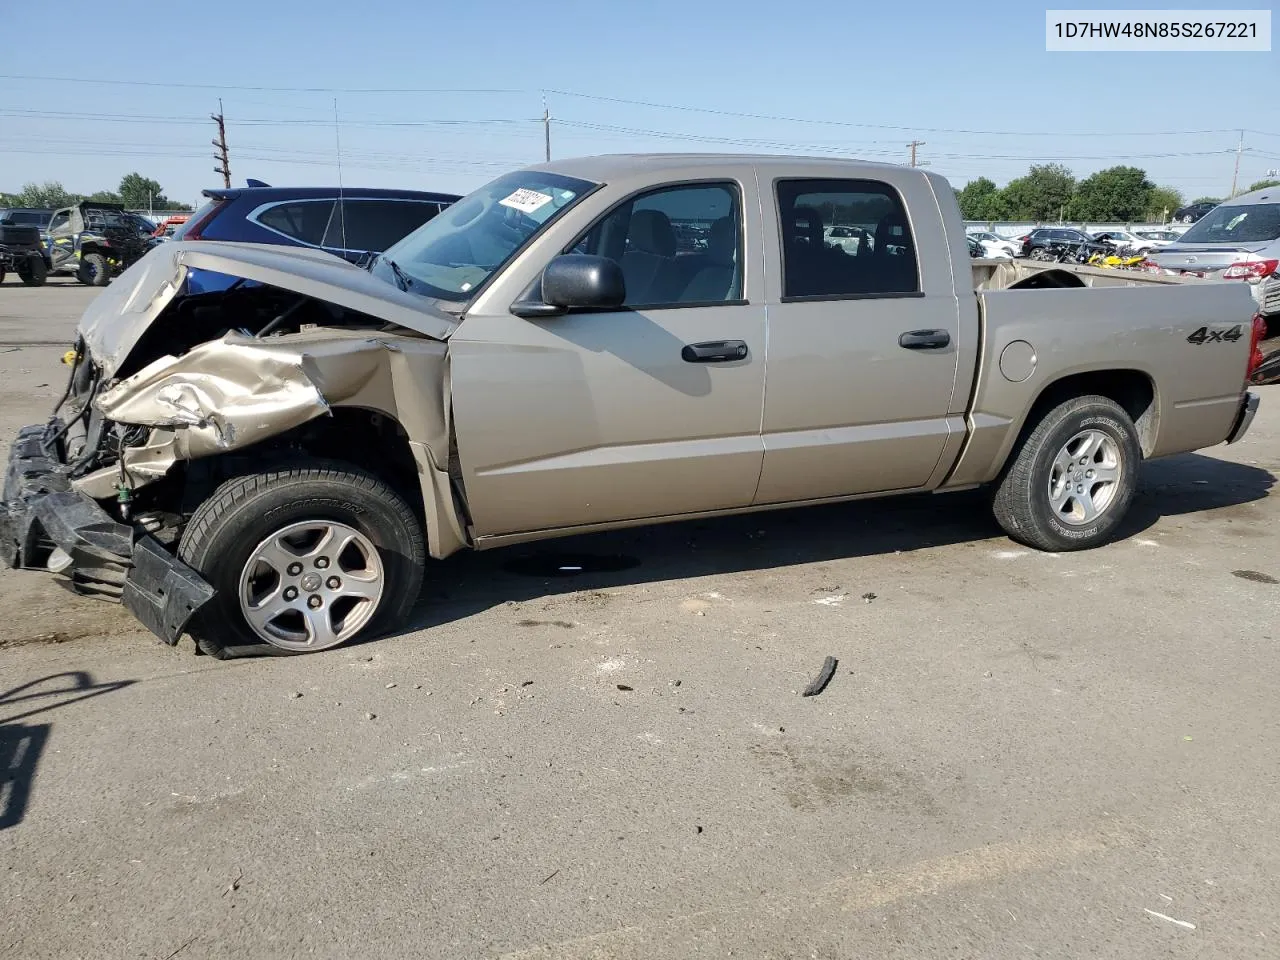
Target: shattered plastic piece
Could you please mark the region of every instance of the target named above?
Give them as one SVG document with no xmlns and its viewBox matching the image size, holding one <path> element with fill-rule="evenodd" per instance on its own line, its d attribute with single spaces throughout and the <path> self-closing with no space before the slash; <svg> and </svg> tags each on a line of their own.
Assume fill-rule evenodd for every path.
<svg viewBox="0 0 1280 960">
<path fill-rule="evenodd" d="M 819 672 L 802 693 L 802 697 L 811 697 L 822 693 L 830 681 L 838 665 L 838 659 L 827 655 Z"/>
<path fill-rule="evenodd" d="M 1174 924 L 1189 930 L 1195 930 L 1196 926 L 1190 922 L 1179 920 L 1164 914 L 1145 908 L 1143 909 L 1146 913 L 1154 917 Z"/>
</svg>

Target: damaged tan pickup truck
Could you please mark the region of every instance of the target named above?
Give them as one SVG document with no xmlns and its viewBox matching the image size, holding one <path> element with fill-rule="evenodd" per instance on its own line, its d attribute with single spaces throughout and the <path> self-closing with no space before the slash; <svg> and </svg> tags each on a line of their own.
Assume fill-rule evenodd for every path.
<svg viewBox="0 0 1280 960">
<path fill-rule="evenodd" d="M 1247 287 L 1021 262 L 1002 265 L 970 261 L 955 197 L 943 178 L 918 170 L 833 160 L 678 155 L 592 158 L 554 163 L 503 176 L 463 199 L 361 270 L 319 251 L 194 241 L 163 244 L 123 274 L 85 312 L 65 396 L 48 423 L 23 429 L 12 446 L 0 515 L 0 552 L 10 565 L 67 575 L 78 592 L 119 600 L 168 643 L 189 631 L 209 655 L 318 650 L 397 626 L 415 601 L 431 556 L 611 527 L 904 492 L 992 488 L 995 517 L 1012 538 L 1048 551 L 1092 547 L 1110 537 L 1130 504 L 1142 460 L 1236 440 L 1247 430 L 1258 400 L 1245 389 L 1261 328 Z M 218 289 L 194 294 L 190 271 L 223 274 Z"/>
</svg>

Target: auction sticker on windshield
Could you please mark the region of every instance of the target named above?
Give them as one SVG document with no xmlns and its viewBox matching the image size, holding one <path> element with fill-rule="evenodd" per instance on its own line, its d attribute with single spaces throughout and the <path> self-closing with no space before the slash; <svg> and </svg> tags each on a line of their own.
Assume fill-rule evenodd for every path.
<svg viewBox="0 0 1280 960">
<path fill-rule="evenodd" d="M 554 199 L 550 195 L 526 188 L 522 188 L 515 191 L 505 198 L 499 201 L 502 205 L 516 209 L 529 215 Z"/>
</svg>

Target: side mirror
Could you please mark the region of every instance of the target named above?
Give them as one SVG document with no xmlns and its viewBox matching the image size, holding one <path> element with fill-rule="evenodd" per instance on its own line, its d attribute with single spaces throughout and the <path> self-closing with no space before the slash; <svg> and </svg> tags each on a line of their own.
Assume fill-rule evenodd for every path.
<svg viewBox="0 0 1280 960">
<path fill-rule="evenodd" d="M 600 256 L 569 254 L 556 257 L 544 270 L 542 280 L 543 301 L 549 304 L 566 309 L 603 309 L 620 307 L 626 299 L 625 282 L 620 265 L 614 260 Z"/>
</svg>

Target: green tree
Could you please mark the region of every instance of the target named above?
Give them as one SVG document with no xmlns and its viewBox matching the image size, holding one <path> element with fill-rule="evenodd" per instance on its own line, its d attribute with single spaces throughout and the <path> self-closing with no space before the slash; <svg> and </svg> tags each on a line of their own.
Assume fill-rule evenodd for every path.
<svg viewBox="0 0 1280 960">
<path fill-rule="evenodd" d="M 121 203 L 122 199 L 119 194 L 111 191 L 100 190 L 86 197 L 90 201 L 104 203 Z"/>
<path fill-rule="evenodd" d="M 1001 192 L 994 182 L 984 176 L 968 183 L 957 195 L 962 215 L 967 220 L 990 221 L 1004 219 L 1007 215 L 1006 202 Z"/>
<path fill-rule="evenodd" d="M 8 208 L 20 205 L 18 195 L 0 192 L 0 208 Z"/>
<path fill-rule="evenodd" d="M 1128 166 L 1116 166 L 1096 172 L 1079 183 L 1068 207 L 1070 219 L 1101 221 L 1131 221 L 1145 217 L 1154 187 L 1142 169 Z"/>
<path fill-rule="evenodd" d="M 126 206 L 137 208 L 161 207 L 169 202 L 164 196 L 160 183 L 154 179 L 146 178 L 136 171 L 123 176 L 117 191 L 121 200 Z"/>
<path fill-rule="evenodd" d="M 1247 192 L 1273 187 L 1280 186 L 1280 180 L 1270 179 L 1263 179 L 1252 184 L 1247 188 Z"/>
<path fill-rule="evenodd" d="M 18 195 L 16 206 L 44 208 L 57 208 L 71 205 L 83 199 L 81 195 L 68 192 L 61 183 L 54 181 L 48 181 L 42 184 L 26 183 Z"/>
<path fill-rule="evenodd" d="M 1011 219 L 1057 220 L 1073 196 L 1075 185 L 1075 180 L 1069 169 L 1058 162 L 1040 165 L 1033 165 L 1027 174 L 1010 182 L 1001 193 L 1007 208 L 1007 217 Z"/>
<path fill-rule="evenodd" d="M 1182 194 L 1174 188 L 1157 186 L 1150 191 L 1144 219 L 1152 222 L 1165 223 L 1174 211 L 1182 206 L 1184 202 Z"/>
<path fill-rule="evenodd" d="M 1192 204 L 1208 203 L 1219 204 L 1223 202 L 1223 198 L 1215 197 L 1201 196 L 1192 201 Z"/>
</svg>

